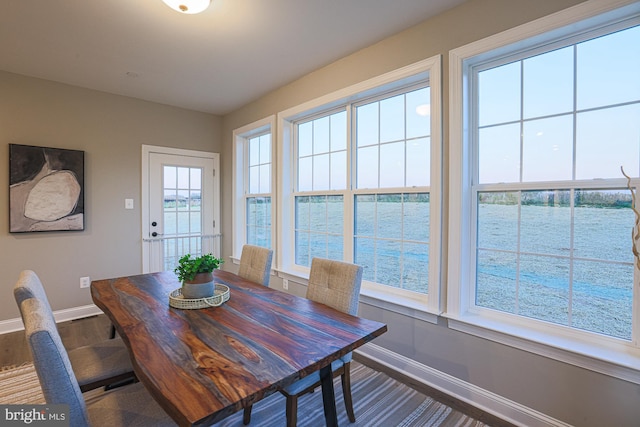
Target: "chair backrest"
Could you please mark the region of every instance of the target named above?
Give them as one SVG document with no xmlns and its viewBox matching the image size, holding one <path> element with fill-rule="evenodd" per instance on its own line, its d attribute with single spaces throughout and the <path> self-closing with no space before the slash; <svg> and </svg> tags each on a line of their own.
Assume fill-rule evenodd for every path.
<svg viewBox="0 0 640 427">
<path fill-rule="evenodd" d="M 271 265 L 272 263 L 273 251 L 269 249 L 252 245 L 244 245 L 242 250 L 238 274 L 239 276 L 244 278 L 253 282 L 259 283 L 265 286 L 269 285 Z"/>
<path fill-rule="evenodd" d="M 310 273 L 306 297 L 311 300 L 323 303 L 343 312 L 353 315 L 357 314 L 360 291 L 363 271 L 362 267 L 354 264 L 319 258 L 313 258 Z"/>
<path fill-rule="evenodd" d="M 20 306 L 25 326 L 25 335 L 33 360 L 34 366 L 47 404 L 69 404 L 69 421 L 71 426 L 86 426 L 90 424 L 85 402 L 69 360 L 68 355 L 64 347 L 52 317 L 42 301 L 36 298 L 28 298 L 21 302 Z"/>
<path fill-rule="evenodd" d="M 21 272 L 18 280 L 14 287 L 14 297 L 19 308 L 21 308 L 21 303 L 27 299 L 34 298 L 40 300 L 53 320 L 53 312 L 49 303 L 44 287 L 36 273 L 30 270 L 25 270 Z M 21 309 L 21 315 L 24 322 L 24 315 Z"/>
</svg>

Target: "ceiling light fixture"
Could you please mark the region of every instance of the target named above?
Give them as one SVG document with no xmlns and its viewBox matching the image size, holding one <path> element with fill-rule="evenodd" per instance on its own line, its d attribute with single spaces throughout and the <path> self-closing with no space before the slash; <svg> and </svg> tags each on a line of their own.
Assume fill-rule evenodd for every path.
<svg viewBox="0 0 640 427">
<path fill-rule="evenodd" d="M 209 7 L 211 0 L 163 0 L 163 2 L 173 9 L 179 12 L 186 14 L 196 14 L 205 11 Z"/>
</svg>

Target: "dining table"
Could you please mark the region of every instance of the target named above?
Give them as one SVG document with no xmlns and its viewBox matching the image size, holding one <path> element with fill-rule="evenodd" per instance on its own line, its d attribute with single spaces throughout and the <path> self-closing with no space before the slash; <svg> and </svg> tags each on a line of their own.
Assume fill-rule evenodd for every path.
<svg viewBox="0 0 640 427">
<path fill-rule="evenodd" d="M 264 398 L 309 374 L 320 371 L 325 421 L 327 426 L 338 425 L 331 367 L 332 362 L 386 332 L 387 325 L 347 314 L 323 304 L 246 280 L 230 271 L 214 270 L 214 282 L 229 287 L 229 299 L 221 305 L 194 309 L 177 308 L 169 304 L 170 297 L 181 285 L 174 273 L 167 271 L 96 280 L 91 283 L 92 300 L 108 317 L 128 348 L 136 376 L 168 415 L 180 426 L 210 425 Z"/>
</svg>

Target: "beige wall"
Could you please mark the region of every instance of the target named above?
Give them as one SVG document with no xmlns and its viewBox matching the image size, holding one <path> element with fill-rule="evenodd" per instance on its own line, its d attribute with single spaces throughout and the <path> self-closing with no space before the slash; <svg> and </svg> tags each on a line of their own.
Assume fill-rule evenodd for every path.
<svg viewBox="0 0 640 427">
<path fill-rule="evenodd" d="M 581 426 L 637 426 L 640 419 L 640 386 L 530 353 L 449 329 L 444 318 L 436 325 L 361 303 L 360 316 L 388 323 L 388 332 L 375 340 L 376 344 L 428 366 L 572 425 Z M 271 93 L 224 117 L 223 128 L 224 145 L 222 155 L 223 163 L 231 164 L 232 131 L 239 127 L 337 90 L 409 64 L 440 54 L 443 60 L 443 80 L 445 207 L 444 218 L 448 215 L 446 208 L 448 145 L 448 52 L 452 49 L 533 20 L 581 2 L 577 0 L 472 0 L 459 7 L 333 63 Z M 223 171 L 223 220 L 225 236 L 231 236 L 231 169 L 226 167 Z M 290 281 L 290 291 L 304 296 L 305 288 Z M 230 254 L 232 241 L 223 238 L 224 254 Z M 271 287 L 281 287 L 281 280 L 273 277 Z"/>
<path fill-rule="evenodd" d="M 11 290 L 22 269 L 33 269 L 45 284 L 53 310 L 59 310 L 92 304 L 89 289 L 79 289 L 79 278 L 84 275 L 95 279 L 142 272 L 140 203 L 141 193 L 141 145 L 145 144 L 220 152 L 221 119 L 210 115 L 22 76 L 0 72 L 0 211 L 0 258 L 2 283 L 0 287 L 0 321 L 20 317 Z M 10 234 L 8 214 L 8 143 L 85 150 L 85 231 Z M 134 198 L 134 210 L 124 210 L 124 198 Z"/>
</svg>

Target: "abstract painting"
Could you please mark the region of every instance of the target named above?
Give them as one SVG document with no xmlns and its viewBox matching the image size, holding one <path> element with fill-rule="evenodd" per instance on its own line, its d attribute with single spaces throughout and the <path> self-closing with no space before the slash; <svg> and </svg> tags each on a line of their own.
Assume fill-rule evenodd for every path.
<svg viewBox="0 0 640 427">
<path fill-rule="evenodd" d="M 10 194 L 10 233 L 24 232 L 84 230 L 84 151 L 9 144 Z"/>
</svg>

